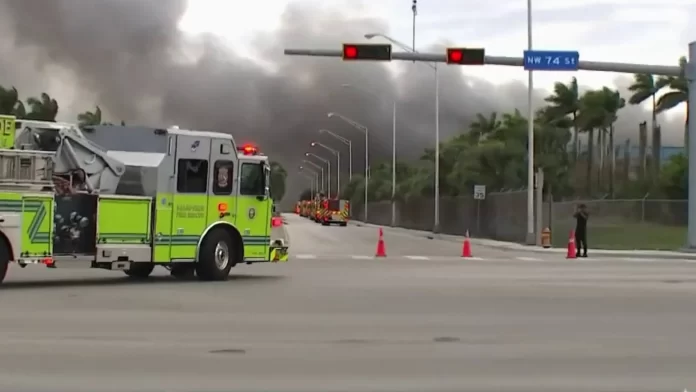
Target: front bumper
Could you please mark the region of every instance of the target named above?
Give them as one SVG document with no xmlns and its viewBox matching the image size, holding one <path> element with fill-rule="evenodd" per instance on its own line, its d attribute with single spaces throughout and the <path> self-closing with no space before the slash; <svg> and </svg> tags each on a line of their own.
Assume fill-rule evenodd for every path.
<svg viewBox="0 0 696 392">
<path fill-rule="evenodd" d="M 272 247 L 270 250 L 270 254 L 269 261 L 272 262 L 287 262 L 289 259 L 289 247 L 285 246 L 281 247 Z"/>
</svg>

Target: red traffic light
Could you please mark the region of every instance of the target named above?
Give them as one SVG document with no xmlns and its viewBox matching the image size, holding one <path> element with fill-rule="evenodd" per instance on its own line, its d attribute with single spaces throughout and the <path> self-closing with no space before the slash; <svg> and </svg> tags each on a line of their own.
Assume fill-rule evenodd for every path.
<svg viewBox="0 0 696 392">
<path fill-rule="evenodd" d="M 343 44 L 343 60 L 361 60 L 384 61 L 391 61 L 392 57 L 392 48 L 391 44 Z"/>
<path fill-rule="evenodd" d="M 484 65 L 485 59 L 485 50 L 482 48 L 447 48 L 447 64 L 470 65 Z"/>
<path fill-rule="evenodd" d="M 448 53 L 448 61 L 451 63 L 458 63 L 462 61 L 463 55 L 461 51 L 459 50 L 453 50 Z"/>
<path fill-rule="evenodd" d="M 344 45 L 344 51 L 343 49 L 344 58 L 353 59 L 357 57 L 358 51 L 356 47 L 351 45 Z"/>
</svg>

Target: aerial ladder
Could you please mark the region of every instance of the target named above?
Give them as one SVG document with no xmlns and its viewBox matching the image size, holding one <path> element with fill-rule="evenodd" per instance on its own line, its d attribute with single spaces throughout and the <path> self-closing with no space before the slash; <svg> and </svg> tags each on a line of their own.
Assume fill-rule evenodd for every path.
<svg viewBox="0 0 696 392">
<path fill-rule="evenodd" d="M 0 149 L 0 187 L 5 191 L 54 191 L 59 194 L 81 190 L 91 193 L 114 194 L 120 179 L 126 168 L 124 164 L 109 156 L 108 152 L 87 139 L 77 125 L 66 123 L 57 123 L 38 121 L 19 120 L 14 149 Z"/>
</svg>

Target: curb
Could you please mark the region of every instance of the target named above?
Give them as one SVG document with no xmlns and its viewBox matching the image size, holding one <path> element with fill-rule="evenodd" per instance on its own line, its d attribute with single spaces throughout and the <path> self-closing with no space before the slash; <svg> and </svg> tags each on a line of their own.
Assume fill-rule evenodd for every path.
<svg viewBox="0 0 696 392">
<path fill-rule="evenodd" d="M 690 252 L 660 251 L 638 250 L 603 250 L 591 250 L 590 254 L 606 257 L 644 258 L 649 259 L 659 258 L 666 259 L 683 259 L 696 260 L 696 253 Z M 510 251 L 518 251 L 530 253 L 555 254 L 565 254 L 567 249 L 561 248 L 541 248 L 539 247 L 506 242 L 482 239 L 470 238 L 472 244 L 489 248 L 494 249 Z M 465 237 L 446 234 L 437 234 L 430 232 L 387 226 L 383 226 L 355 221 L 351 223 L 358 227 L 382 228 L 386 231 L 392 231 L 423 238 L 441 240 L 453 242 L 462 242 Z"/>
</svg>

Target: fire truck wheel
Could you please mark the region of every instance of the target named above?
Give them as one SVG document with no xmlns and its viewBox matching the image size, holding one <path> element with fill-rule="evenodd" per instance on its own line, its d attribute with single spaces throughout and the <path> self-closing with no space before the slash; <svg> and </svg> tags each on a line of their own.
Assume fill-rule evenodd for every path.
<svg viewBox="0 0 696 392">
<path fill-rule="evenodd" d="M 347 226 L 347 222 L 342 222 L 341 221 L 340 226 L 345 227 Z"/>
<path fill-rule="evenodd" d="M 0 238 L 0 282 L 1 284 L 6 275 L 9 264 L 10 254 L 9 246 L 4 238 Z"/>
<path fill-rule="evenodd" d="M 207 234 L 202 244 L 196 268 L 196 273 L 201 280 L 214 281 L 226 280 L 228 278 L 230 269 L 237 263 L 236 257 L 238 249 L 234 246 L 235 242 L 227 232 L 223 229 L 218 228 L 213 230 Z"/>
<path fill-rule="evenodd" d="M 328 222 L 322 222 L 322 225 L 324 226 L 328 226 L 331 224 Z"/>
<path fill-rule="evenodd" d="M 132 278 L 141 279 L 148 278 L 154 269 L 154 263 L 131 263 L 131 266 L 129 270 L 124 271 L 126 275 Z"/>
</svg>

